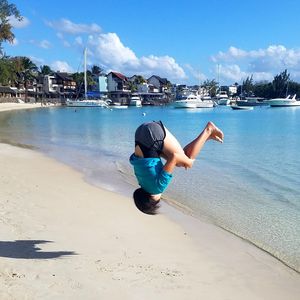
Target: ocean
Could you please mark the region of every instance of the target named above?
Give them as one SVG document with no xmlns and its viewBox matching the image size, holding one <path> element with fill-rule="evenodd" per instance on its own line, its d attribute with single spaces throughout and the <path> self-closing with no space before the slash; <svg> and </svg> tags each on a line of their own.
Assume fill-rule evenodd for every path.
<svg viewBox="0 0 300 300">
<path fill-rule="evenodd" d="M 188 170 L 181 168 L 176 169 L 171 185 L 164 196 L 172 203 L 186 208 L 187 212 L 225 229 L 265 250 L 296 271 L 300 272 L 300 140 L 299 132 L 300 107 L 282 108 L 256 107 L 251 111 L 235 111 L 228 107 L 219 107 L 208 109 L 184 110 L 166 106 L 119 109 L 55 107 L 22 111 L 4 112 L 0 113 L 0 141 L 31 146 L 75 168 L 83 173 L 85 179 L 91 183 L 122 194 L 131 195 L 137 185 L 128 159 L 134 148 L 134 131 L 141 123 L 159 119 L 177 138 L 183 146 L 189 142 L 199 134 L 208 121 L 212 121 L 223 130 L 225 137 L 223 144 L 212 141 L 206 143 L 192 169 Z"/>
</svg>

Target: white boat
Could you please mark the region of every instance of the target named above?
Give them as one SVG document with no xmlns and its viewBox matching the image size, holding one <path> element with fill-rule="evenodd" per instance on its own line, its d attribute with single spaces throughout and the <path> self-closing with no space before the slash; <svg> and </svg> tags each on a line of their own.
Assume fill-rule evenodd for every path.
<svg viewBox="0 0 300 300">
<path fill-rule="evenodd" d="M 73 100 L 67 99 L 66 101 L 66 105 L 72 107 L 108 107 L 108 103 L 104 100 L 87 100 L 89 99 L 81 100 Z"/>
<path fill-rule="evenodd" d="M 290 99 L 290 95 L 285 98 L 275 98 L 267 101 L 270 106 L 273 107 L 285 107 L 300 106 L 300 101 L 297 101 L 296 98 L 296 94 L 291 98 Z"/>
<path fill-rule="evenodd" d="M 128 107 L 128 105 L 124 105 L 118 102 L 113 103 L 110 107 L 116 109 L 127 109 Z"/>
<path fill-rule="evenodd" d="M 264 106 L 269 105 L 268 102 L 269 101 L 263 101 L 263 98 L 255 97 L 245 97 L 245 99 L 242 99 L 236 100 L 236 104 L 239 106 Z"/>
<path fill-rule="evenodd" d="M 211 100 L 203 100 L 199 99 L 201 100 L 196 104 L 197 108 L 211 108 L 215 106 L 214 102 Z"/>
<path fill-rule="evenodd" d="M 221 98 L 217 100 L 218 105 L 224 105 L 228 106 L 230 103 L 230 99 L 226 98 Z"/>
<path fill-rule="evenodd" d="M 210 108 L 214 106 L 214 104 L 212 100 L 200 100 L 202 99 L 198 96 L 191 94 L 185 98 L 180 100 L 176 100 L 174 103 L 174 107 L 177 108 Z"/>
<path fill-rule="evenodd" d="M 86 58 L 87 50 L 85 47 L 84 52 L 84 80 L 85 94 L 85 98 L 81 100 L 80 99 L 74 100 L 67 99 L 66 101 L 66 105 L 72 107 L 107 107 L 110 100 L 108 99 L 109 101 L 101 99 L 91 100 L 92 99 L 87 99 L 87 73 Z"/>
<path fill-rule="evenodd" d="M 142 101 L 138 95 L 132 95 L 132 97 L 130 99 L 129 105 L 132 106 L 141 107 L 142 105 Z"/>
<path fill-rule="evenodd" d="M 253 106 L 243 106 L 235 105 L 231 105 L 231 108 L 234 110 L 253 110 Z"/>
</svg>

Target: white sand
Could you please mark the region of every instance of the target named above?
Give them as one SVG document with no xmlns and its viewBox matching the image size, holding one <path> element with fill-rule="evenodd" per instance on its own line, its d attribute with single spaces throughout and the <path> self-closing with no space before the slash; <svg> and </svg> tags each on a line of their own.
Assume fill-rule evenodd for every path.
<svg viewBox="0 0 300 300">
<path fill-rule="evenodd" d="M 298 300 L 300 293 L 300 275 L 259 249 L 216 227 L 176 212 L 170 218 L 164 213 L 166 209 L 162 206 L 162 214 L 155 216 L 148 216 L 141 213 L 134 207 L 131 199 L 94 187 L 83 181 L 81 174 L 64 165 L 31 150 L 0 144 L 0 299 L 165 299 L 247 299 Z M 193 233 L 197 229 L 197 238 Z"/>
<path fill-rule="evenodd" d="M 29 109 L 41 107 L 41 104 L 39 103 L 0 103 L 0 112 L 3 111 L 14 110 L 25 109 Z"/>
</svg>

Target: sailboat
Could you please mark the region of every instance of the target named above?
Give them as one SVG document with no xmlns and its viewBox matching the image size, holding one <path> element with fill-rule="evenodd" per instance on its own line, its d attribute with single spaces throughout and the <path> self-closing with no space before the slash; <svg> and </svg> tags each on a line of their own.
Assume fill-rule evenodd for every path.
<svg viewBox="0 0 300 300">
<path fill-rule="evenodd" d="M 73 100 L 67 99 L 66 104 L 67 106 L 74 107 L 108 107 L 108 102 L 104 100 L 101 99 L 97 100 L 92 100 L 88 99 L 87 94 L 87 67 L 86 60 L 87 52 L 87 48 L 85 48 L 84 51 L 84 82 L 85 92 L 84 94 L 85 96 L 83 100 L 78 100 L 80 99 Z"/>
</svg>

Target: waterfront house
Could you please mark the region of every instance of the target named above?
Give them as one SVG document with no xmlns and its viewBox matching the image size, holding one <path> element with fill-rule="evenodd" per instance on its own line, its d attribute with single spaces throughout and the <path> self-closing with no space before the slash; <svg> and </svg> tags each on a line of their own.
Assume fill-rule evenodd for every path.
<svg viewBox="0 0 300 300">
<path fill-rule="evenodd" d="M 108 91 L 107 76 L 104 74 L 99 74 L 101 75 L 95 74 L 92 75 L 93 81 L 93 85 L 89 86 L 88 89 L 87 95 L 89 98 L 98 99 L 104 97 L 105 97 L 108 95 Z"/>
<path fill-rule="evenodd" d="M 152 75 L 151 77 L 147 79 L 147 82 L 152 85 L 156 87 L 161 93 L 163 92 L 167 92 L 169 91 L 169 87 L 170 83 L 166 78 L 162 78 L 156 75 Z"/>
<path fill-rule="evenodd" d="M 127 103 L 129 102 L 129 100 L 131 92 L 129 86 L 129 82 L 128 78 L 124 75 L 120 73 L 116 72 L 110 72 L 107 76 L 107 85 L 110 99 L 114 102 Z"/>
<path fill-rule="evenodd" d="M 6 102 L 10 100 L 12 98 L 18 97 L 17 96 L 17 91 L 8 86 L 0 86 L 0 102 Z"/>
<path fill-rule="evenodd" d="M 62 72 L 57 72 L 51 75 L 45 75 L 43 81 L 43 90 L 47 98 L 66 98 L 70 97 L 70 98 L 74 97 L 74 96 L 76 92 L 76 82 L 75 82 L 70 74 Z"/>
</svg>

